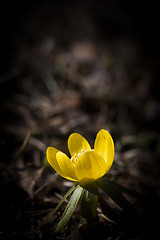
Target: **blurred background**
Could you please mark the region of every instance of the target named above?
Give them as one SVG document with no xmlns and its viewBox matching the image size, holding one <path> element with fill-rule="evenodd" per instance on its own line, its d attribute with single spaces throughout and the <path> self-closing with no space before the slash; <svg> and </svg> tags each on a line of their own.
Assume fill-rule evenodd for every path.
<svg viewBox="0 0 160 240">
<path fill-rule="evenodd" d="M 78 132 L 88 139 L 93 148 L 96 133 L 103 128 L 110 132 L 114 140 L 116 149 L 115 160 L 110 172 L 114 177 L 116 182 L 150 197 L 150 207 L 146 211 L 144 205 L 138 208 L 142 216 L 148 216 L 153 222 L 149 224 L 145 223 L 133 232 L 125 228 L 113 225 L 104 220 L 101 216 L 97 217 L 95 234 L 103 233 L 104 239 L 146 239 L 156 232 L 157 227 L 155 219 L 159 216 L 160 178 L 159 172 L 160 162 L 160 134 L 159 130 L 160 112 L 159 78 L 160 74 L 159 18 L 158 5 L 153 2 L 143 4 L 138 1 L 63 1 L 48 1 L 16 2 L 17 1 L 0 3 L 0 25 L 1 37 L 0 44 L 1 56 L 0 79 L 0 144 L 1 156 L 0 169 L 1 173 L 0 180 L 1 207 L 0 226 L 0 239 L 48 239 L 63 239 L 71 233 L 74 219 L 70 222 L 66 235 L 55 235 L 53 231 L 42 230 L 40 226 L 43 219 L 57 203 L 72 184 L 59 177 L 47 164 L 45 157 L 45 151 L 48 146 L 54 146 L 68 154 L 67 143 L 68 136 L 73 132 Z M 86 229 L 81 223 L 80 238 L 86 239 Z M 112 208 L 117 208 L 111 201 Z"/>
</svg>

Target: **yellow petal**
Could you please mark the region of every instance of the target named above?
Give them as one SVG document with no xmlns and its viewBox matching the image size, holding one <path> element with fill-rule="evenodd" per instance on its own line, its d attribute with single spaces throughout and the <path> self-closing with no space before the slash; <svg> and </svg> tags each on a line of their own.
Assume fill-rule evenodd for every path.
<svg viewBox="0 0 160 240">
<path fill-rule="evenodd" d="M 59 150 L 53 147 L 48 147 L 46 152 L 47 158 L 47 159 L 50 164 L 54 169 L 57 173 L 63 177 L 67 176 L 66 175 L 60 168 L 58 163 L 56 157 L 57 152 L 59 152 Z"/>
<path fill-rule="evenodd" d="M 95 141 L 94 148 L 96 152 L 102 156 L 105 160 L 107 164 L 106 171 L 107 172 L 109 170 L 112 165 L 114 157 L 114 143 L 112 138 L 108 131 L 101 129 L 97 134 Z"/>
<path fill-rule="evenodd" d="M 68 178 L 73 181 L 77 181 L 78 180 L 76 174 L 75 170 L 75 166 L 68 156 L 62 152 L 60 150 L 58 153 L 57 151 L 56 158 L 58 163 L 62 171 L 66 173 L 64 174 L 67 174 Z"/>
<path fill-rule="evenodd" d="M 92 150 L 84 153 L 78 160 L 76 166 L 76 170 L 77 176 L 79 180 L 88 179 L 94 179 L 94 180 L 101 177 L 105 174 L 106 168 L 106 163 L 102 156 L 101 156 L 94 151 Z"/>
<path fill-rule="evenodd" d="M 91 150 L 91 148 L 88 142 L 84 137 L 77 133 L 73 133 L 73 135 L 72 133 L 68 139 L 68 146 L 71 156 L 74 156 L 76 154 L 81 153 L 82 149 L 86 150 L 84 151 L 89 150 Z"/>
<path fill-rule="evenodd" d="M 73 180 L 69 178 L 67 174 L 63 171 L 61 169 L 58 162 L 57 161 L 56 154 L 61 151 L 59 151 L 59 150 L 53 147 L 48 147 L 46 152 L 47 158 L 47 159 L 50 164 L 59 175 L 70 180 Z"/>
</svg>

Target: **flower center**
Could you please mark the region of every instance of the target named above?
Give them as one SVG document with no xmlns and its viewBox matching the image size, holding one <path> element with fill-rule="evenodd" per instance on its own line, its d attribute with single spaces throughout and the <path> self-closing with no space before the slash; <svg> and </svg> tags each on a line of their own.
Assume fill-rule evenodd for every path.
<svg viewBox="0 0 160 240">
<path fill-rule="evenodd" d="M 80 153 L 76 154 L 73 155 L 75 156 L 71 157 L 71 162 L 72 160 L 73 164 L 76 164 L 78 160 L 79 157 L 83 154 L 84 154 L 85 150 L 83 148 Z"/>
<path fill-rule="evenodd" d="M 86 152 L 90 150 L 86 150 L 82 149 L 80 153 L 76 154 L 74 154 L 73 158 L 72 156 L 70 160 L 72 161 L 74 165 L 76 164 L 79 158 L 80 157 Z M 91 151 L 94 151 L 94 149 L 91 149 Z"/>
</svg>

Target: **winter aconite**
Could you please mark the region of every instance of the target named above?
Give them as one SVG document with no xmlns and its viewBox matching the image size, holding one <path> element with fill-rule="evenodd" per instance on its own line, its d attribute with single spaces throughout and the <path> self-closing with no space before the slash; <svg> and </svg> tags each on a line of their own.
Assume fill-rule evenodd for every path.
<svg viewBox="0 0 160 240">
<path fill-rule="evenodd" d="M 125 198 L 124 193 L 135 198 L 140 199 L 143 197 L 138 193 L 124 187 L 114 182 L 112 174 L 106 174 L 112 165 L 114 157 L 114 144 L 111 136 L 106 130 L 102 129 L 97 134 L 94 145 L 94 149 L 92 149 L 86 139 L 77 133 L 74 133 L 69 136 L 68 142 L 68 146 L 71 157 L 70 158 L 64 153 L 53 147 L 48 147 L 47 152 L 47 159 L 50 164 L 58 174 L 67 179 L 75 182 L 73 185 L 60 201 L 56 207 L 44 220 L 44 224 L 50 223 L 54 223 L 54 215 L 58 210 L 67 198 L 69 198 L 67 205 L 55 229 L 58 233 L 68 222 L 75 210 L 78 203 L 80 204 L 80 213 L 83 218 L 85 218 L 88 224 L 88 228 L 91 230 L 94 226 L 98 202 L 104 205 L 108 211 L 112 212 L 108 204 L 105 200 L 103 192 L 105 192 L 123 211 L 129 218 L 136 221 L 137 215 L 136 211 L 130 202 Z"/>
<path fill-rule="evenodd" d="M 97 134 L 94 145 L 94 149 L 91 149 L 91 147 L 87 140 L 82 136 L 80 134 L 76 133 L 71 134 L 68 139 L 68 146 L 71 157 L 70 158 L 64 153 L 53 147 L 47 147 L 47 159 L 50 164 L 59 175 L 69 180 L 74 181 L 80 182 L 85 181 L 95 180 L 101 177 L 106 174 L 112 165 L 114 157 L 114 145 L 113 140 L 111 136 L 107 130 L 101 129 Z"/>
</svg>

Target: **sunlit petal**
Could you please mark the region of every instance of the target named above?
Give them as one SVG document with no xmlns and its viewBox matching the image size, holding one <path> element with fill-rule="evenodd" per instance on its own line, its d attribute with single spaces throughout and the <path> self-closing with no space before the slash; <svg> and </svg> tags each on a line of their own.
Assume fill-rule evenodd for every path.
<svg viewBox="0 0 160 240">
<path fill-rule="evenodd" d="M 76 169 L 77 177 L 80 179 L 78 180 L 89 179 L 96 179 L 101 177 L 105 174 L 106 170 L 106 163 L 103 157 L 98 154 L 94 151 L 91 150 L 84 153 L 78 160 L 76 165 Z"/>
<path fill-rule="evenodd" d="M 77 133 L 72 133 L 74 134 L 71 134 L 68 140 L 68 146 L 71 156 L 75 156 L 73 155 L 80 153 L 82 150 L 83 148 L 86 152 L 86 150 L 91 150 L 91 148 L 88 142 L 84 137 Z"/>
<path fill-rule="evenodd" d="M 59 150 L 53 147 L 48 147 L 46 152 L 47 158 L 47 159 L 50 164 L 58 174 L 65 178 L 67 177 L 67 174 L 61 170 L 61 169 L 57 161 L 56 156 L 57 152 L 59 152 Z"/>
<path fill-rule="evenodd" d="M 112 165 L 114 157 L 114 145 L 113 140 L 111 136 L 107 130 L 101 129 L 97 134 L 95 141 L 94 148 L 96 152 L 102 156 L 105 160 L 107 164 L 106 173 L 109 170 Z"/>
<path fill-rule="evenodd" d="M 76 175 L 75 168 L 75 167 L 73 163 L 68 157 L 67 155 L 60 151 L 56 153 L 56 158 L 60 168 L 63 172 L 65 172 L 68 177 L 66 178 L 71 180 L 73 181 L 77 181 L 78 180 Z"/>
</svg>

